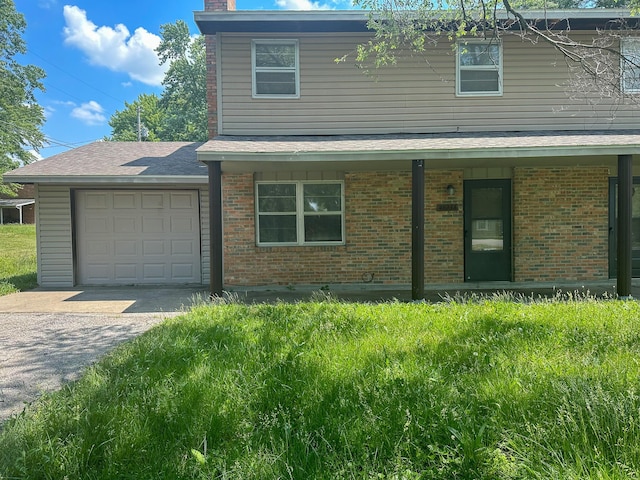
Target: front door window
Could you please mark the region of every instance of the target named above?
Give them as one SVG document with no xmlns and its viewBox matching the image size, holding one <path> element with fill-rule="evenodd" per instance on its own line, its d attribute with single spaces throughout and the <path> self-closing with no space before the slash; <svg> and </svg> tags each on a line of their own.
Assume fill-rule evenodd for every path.
<svg viewBox="0 0 640 480">
<path fill-rule="evenodd" d="M 465 281 L 511 281 L 511 184 L 508 180 L 473 180 L 465 181 L 464 201 L 465 233 Z"/>
</svg>

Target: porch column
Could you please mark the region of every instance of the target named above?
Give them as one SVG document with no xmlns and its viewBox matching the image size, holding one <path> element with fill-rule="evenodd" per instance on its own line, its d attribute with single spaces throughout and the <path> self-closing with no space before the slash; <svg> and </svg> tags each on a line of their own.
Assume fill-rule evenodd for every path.
<svg viewBox="0 0 640 480">
<path fill-rule="evenodd" d="M 222 296 L 223 292 L 223 246 L 222 223 L 222 186 L 221 161 L 207 162 L 209 182 L 209 188 L 210 254 L 210 296 Z"/>
<path fill-rule="evenodd" d="M 424 298 L 424 194 L 425 190 L 424 169 L 424 160 L 413 160 L 412 163 L 412 300 L 420 300 Z"/>
<path fill-rule="evenodd" d="M 618 216 L 617 261 L 617 292 L 620 297 L 631 297 L 632 263 L 632 198 L 633 186 L 632 163 L 632 155 L 618 155 Z"/>
</svg>

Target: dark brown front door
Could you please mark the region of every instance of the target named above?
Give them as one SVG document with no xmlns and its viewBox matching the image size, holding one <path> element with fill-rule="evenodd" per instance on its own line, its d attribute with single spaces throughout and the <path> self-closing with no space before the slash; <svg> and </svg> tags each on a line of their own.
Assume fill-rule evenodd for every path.
<svg viewBox="0 0 640 480">
<path fill-rule="evenodd" d="M 465 181 L 464 189 L 465 281 L 511 281 L 511 180 L 471 180 Z"/>
</svg>

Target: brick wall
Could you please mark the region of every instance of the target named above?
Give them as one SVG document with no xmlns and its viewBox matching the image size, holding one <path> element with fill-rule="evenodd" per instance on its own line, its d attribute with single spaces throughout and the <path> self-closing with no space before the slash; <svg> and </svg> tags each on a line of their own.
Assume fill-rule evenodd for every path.
<svg viewBox="0 0 640 480">
<path fill-rule="evenodd" d="M 218 109 L 217 100 L 217 75 L 216 42 L 216 35 L 205 35 L 206 59 L 207 77 L 206 75 L 207 91 L 208 117 L 208 128 L 209 138 L 214 138 L 218 133 L 218 117 L 217 113 Z M 236 10 L 236 0 L 204 0 L 205 11 L 219 11 Z"/>
<path fill-rule="evenodd" d="M 411 278 L 411 172 L 356 172 L 345 174 L 345 214 L 346 246 L 321 246 L 257 247 L 255 242 L 254 197 L 253 178 L 251 174 L 223 175 L 224 225 L 224 280 L 226 285 L 361 283 L 367 281 L 379 284 L 410 284 Z M 462 191 L 462 172 L 426 171 L 425 226 L 427 240 L 425 244 L 425 267 L 427 283 L 463 281 L 462 211 L 435 211 L 437 203 L 458 203 L 461 207 Z M 452 198 L 445 192 L 448 184 L 455 185 L 456 193 Z"/>
<path fill-rule="evenodd" d="M 514 168 L 513 190 L 514 200 L 513 204 L 514 260 L 515 281 L 599 280 L 608 278 L 608 169 L 604 167 L 561 168 Z"/>
</svg>

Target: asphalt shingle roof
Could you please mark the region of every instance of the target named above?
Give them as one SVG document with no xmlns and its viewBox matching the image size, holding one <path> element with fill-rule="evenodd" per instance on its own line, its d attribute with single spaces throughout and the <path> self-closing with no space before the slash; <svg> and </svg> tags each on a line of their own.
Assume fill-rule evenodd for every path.
<svg viewBox="0 0 640 480">
<path fill-rule="evenodd" d="M 640 154 L 640 130 L 613 130 L 611 131 L 567 131 L 525 132 L 484 132 L 462 133 L 415 134 L 359 135 L 315 136 L 219 136 L 198 148 L 198 153 L 213 153 L 254 154 L 259 153 L 282 154 L 364 152 L 421 152 L 481 149 L 537 148 L 594 147 L 619 146 L 630 147 L 637 146 Z"/>
<path fill-rule="evenodd" d="M 4 175 L 6 181 L 11 181 L 13 177 L 32 177 L 54 176 L 73 177 L 77 176 L 92 177 L 143 176 L 148 177 L 183 176 L 207 176 L 207 168 L 197 160 L 196 150 L 203 143 L 181 142 L 95 142 L 27 165 Z"/>
</svg>

